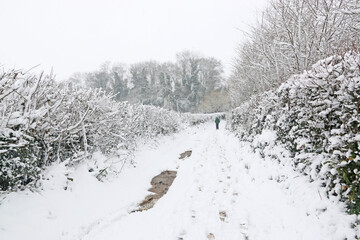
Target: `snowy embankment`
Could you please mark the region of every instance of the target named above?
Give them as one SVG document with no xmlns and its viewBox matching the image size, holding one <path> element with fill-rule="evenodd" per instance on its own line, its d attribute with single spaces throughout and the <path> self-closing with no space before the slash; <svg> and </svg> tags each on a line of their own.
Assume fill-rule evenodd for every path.
<svg viewBox="0 0 360 240">
<path fill-rule="evenodd" d="M 260 152 L 254 152 L 249 142 L 241 142 L 232 134 L 224 130 L 223 121 L 218 132 L 213 124 L 205 124 L 189 128 L 182 132 L 159 138 L 158 142 L 140 146 L 135 154 L 136 165 L 125 165 L 121 173 L 117 177 L 101 182 L 94 177 L 94 173 L 89 171 L 93 166 L 88 162 L 83 162 L 71 171 L 61 164 L 48 169 L 46 176 L 50 179 L 43 183 L 43 190 L 32 192 L 28 190 L 9 194 L 0 203 L 0 238 L 9 240 L 18 239 L 24 240 L 73 239 L 93 240 L 122 239 L 132 240 L 149 239 L 165 240 L 174 239 L 222 239 L 226 240 L 237 239 L 317 239 L 354 239 L 355 229 L 350 228 L 356 217 L 346 214 L 345 205 L 327 198 L 324 190 L 318 186 L 322 183 L 316 179 L 310 183 L 307 177 L 293 170 L 291 163 L 279 163 L 277 159 L 267 158 L 263 159 Z M 169 190 L 149 211 L 131 213 L 148 193 L 151 178 L 164 170 L 177 170 L 177 176 Z M 259 144 L 269 143 L 267 149 L 287 158 L 287 150 L 273 144 L 274 134 L 264 133 L 255 140 Z M 179 154 L 187 150 L 192 150 L 192 155 L 180 161 Z M 92 158 L 101 163 L 106 158 L 99 153 Z"/>
</svg>

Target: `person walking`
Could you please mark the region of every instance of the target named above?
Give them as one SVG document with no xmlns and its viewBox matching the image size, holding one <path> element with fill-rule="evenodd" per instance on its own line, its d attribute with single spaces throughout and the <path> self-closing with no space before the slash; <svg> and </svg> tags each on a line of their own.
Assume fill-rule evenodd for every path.
<svg viewBox="0 0 360 240">
<path fill-rule="evenodd" d="M 217 116 L 215 120 L 216 126 L 217 131 L 219 128 L 220 118 L 218 117 Z"/>
</svg>

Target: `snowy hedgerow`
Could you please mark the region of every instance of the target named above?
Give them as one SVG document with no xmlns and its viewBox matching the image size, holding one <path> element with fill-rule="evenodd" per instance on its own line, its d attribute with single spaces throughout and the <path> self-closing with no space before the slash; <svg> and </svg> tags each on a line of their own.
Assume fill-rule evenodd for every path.
<svg viewBox="0 0 360 240">
<path fill-rule="evenodd" d="M 177 131 L 180 125 L 179 115 L 172 112 L 153 107 L 148 107 L 137 105 L 131 105 L 125 102 L 115 102 L 111 96 L 98 89 L 84 89 L 69 82 L 59 84 L 54 81 L 52 75 L 43 75 L 38 76 L 13 70 L 0 73 L 0 191 L 21 189 L 25 185 L 40 178 L 43 168 L 54 162 L 67 160 L 72 163 L 88 158 L 95 151 L 99 150 L 106 154 L 113 153 L 120 149 L 127 151 L 130 155 L 138 138 L 149 138 Z"/>
<path fill-rule="evenodd" d="M 276 90 L 267 92 L 250 100 L 232 112 L 229 128 L 237 134 L 242 139 L 252 141 L 257 134 L 261 134 L 265 129 L 274 130 L 277 134 L 278 142 L 285 145 L 290 152 L 293 160 L 294 166 L 312 179 L 321 179 L 331 195 L 338 196 L 348 204 L 349 212 L 358 214 L 360 210 L 360 132 L 360 54 L 354 51 L 345 54 L 330 57 L 315 64 L 310 71 L 306 71 L 302 74 L 293 76 Z"/>
</svg>

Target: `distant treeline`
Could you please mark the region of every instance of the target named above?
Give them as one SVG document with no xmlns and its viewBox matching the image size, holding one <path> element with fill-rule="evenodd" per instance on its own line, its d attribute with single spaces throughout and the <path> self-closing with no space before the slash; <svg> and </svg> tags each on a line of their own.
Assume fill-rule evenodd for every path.
<svg viewBox="0 0 360 240">
<path fill-rule="evenodd" d="M 180 112 L 218 112 L 226 110 L 229 106 L 229 101 L 223 73 L 223 66 L 219 60 L 211 57 L 204 57 L 189 51 L 184 51 L 176 55 L 176 63 L 171 62 L 161 63 L 154 61 L 141 62 L 129 65 L 105 63 L 97 71 L 85 73 L 76 73 L 69 80 L 77 81 L 81 80 L 86 86 L 94 88 L 100 88 L 115 95 L 115 99 L 119 101 L 127 101 L 130 103 L 139 103 L 147 105 L 153 105 Z"/>
</svg>

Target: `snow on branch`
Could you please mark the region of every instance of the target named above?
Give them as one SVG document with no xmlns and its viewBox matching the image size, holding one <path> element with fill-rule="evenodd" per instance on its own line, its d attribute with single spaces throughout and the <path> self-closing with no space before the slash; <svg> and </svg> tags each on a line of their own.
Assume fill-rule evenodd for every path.
<svg viewBox="0 0 360 240">
<path fill-rule="evenodd" d="M 71 162 L 88 159 L 94 151 L 100 151 L 106 154 L 112 154 L 120 150 L 127 152 L 130 157 L 136 145 L 137 138 L 153 138 L 160 134 L 167 134 L 177 131 L 180 127 L 181 117 L 173 112 L 154 107 L 137 105 L 131 105 L 125 102 L 117 102 L 113 100 L 112 96 L 98 89 L 86 89 L 68 82 L 64 83 L 56 83 L 51 75 L 46 75 L 42 72 L 39 77 L 28 72 L 23 73 L 20 71 L 13 70 L 6 72 L 0 72 L 0 191 L 15 190 L 20 189 L 30 183 L 35 183 L 41 176 L 43 169 L 54 162 L 61 161 Z"/>
</svg>

